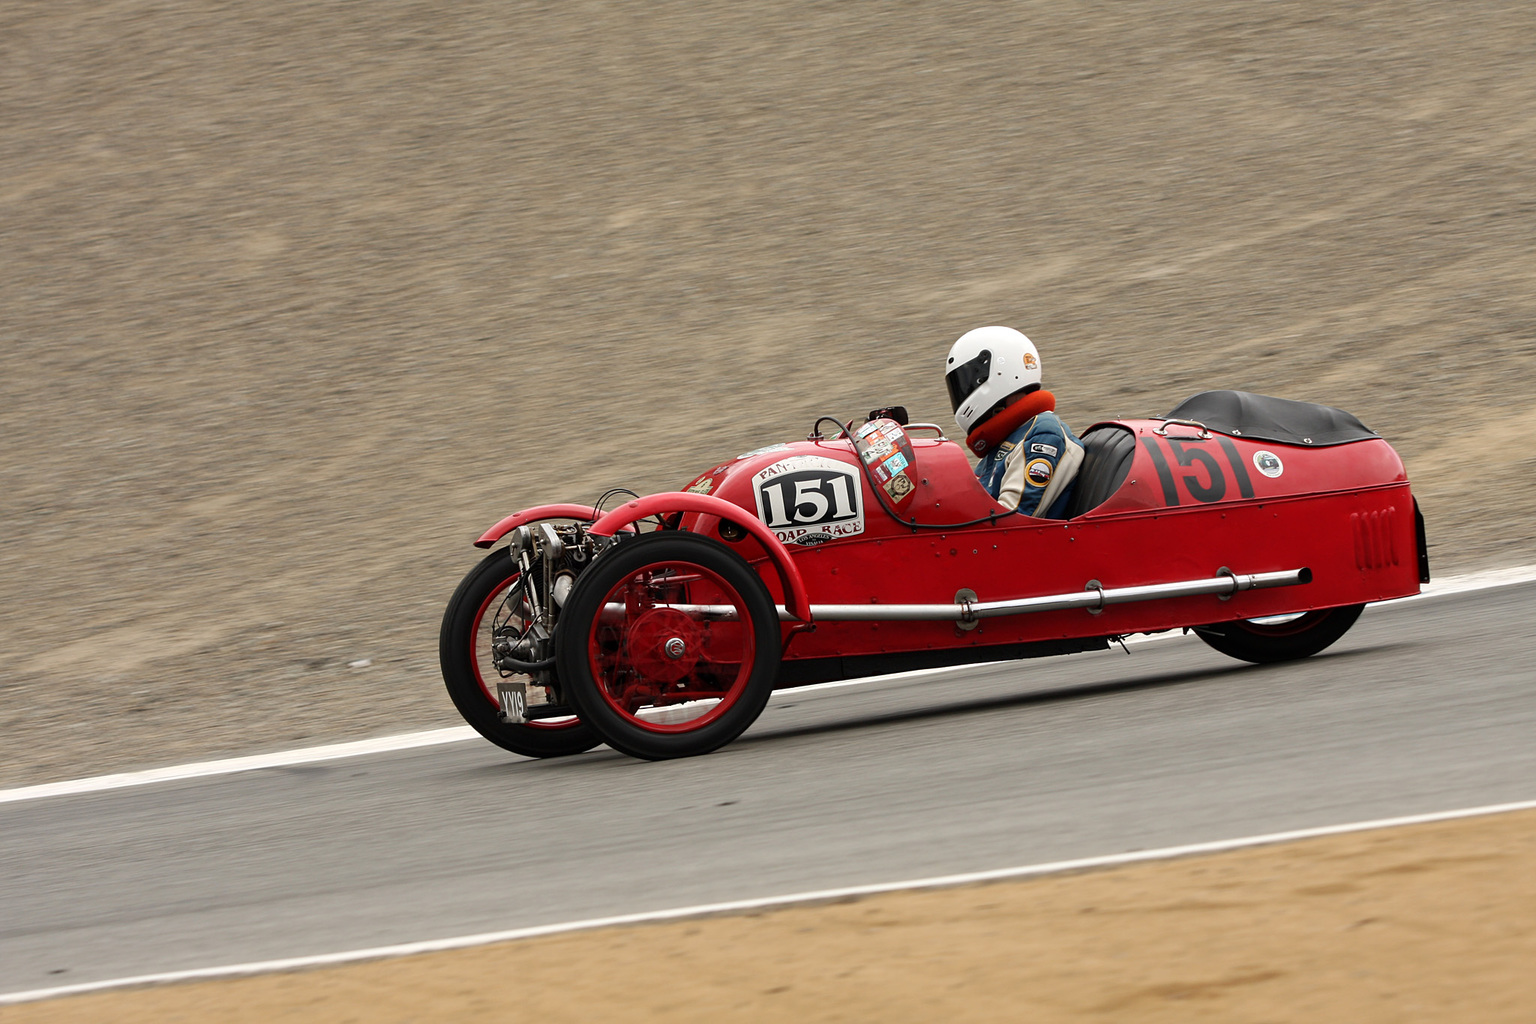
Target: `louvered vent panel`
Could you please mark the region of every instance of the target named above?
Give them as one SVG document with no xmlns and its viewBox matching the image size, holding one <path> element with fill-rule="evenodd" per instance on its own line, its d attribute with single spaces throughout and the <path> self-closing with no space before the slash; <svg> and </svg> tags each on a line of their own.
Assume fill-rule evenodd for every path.
<svg viewBox="0 0 1536 1024">
<path fill-rule="evenodd" d="M 1379 569 L 1399 565 L 1399 554 L 1397 550 L 1395 525 L 1396 509 L 1394 505 L 1376 511 L 1352 514 L 1351 518 L 1355 541 L 1357 569 Z"/>
</svg>

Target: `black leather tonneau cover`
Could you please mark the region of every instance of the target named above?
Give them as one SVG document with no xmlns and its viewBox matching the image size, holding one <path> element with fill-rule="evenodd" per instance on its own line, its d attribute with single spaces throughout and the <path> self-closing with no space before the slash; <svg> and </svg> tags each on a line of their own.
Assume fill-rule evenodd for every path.
<svg viewBox="0 0 1536 1024">
<path fill-rule="evenodd" d="M 1295 445 L 1326 446 L 1379 437 L 1352 415 L 1337 408 L 1238 391 L 1222 390 L 1203 392 L 1185 400 L 1168 414 L 1168 418 L 1199 421 L 1212 430 L 1229 435 Z"/>
</svg>

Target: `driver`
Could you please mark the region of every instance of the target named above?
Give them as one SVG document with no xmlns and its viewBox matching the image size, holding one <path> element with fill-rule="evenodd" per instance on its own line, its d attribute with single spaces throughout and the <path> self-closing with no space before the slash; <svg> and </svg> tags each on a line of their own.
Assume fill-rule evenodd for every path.
<svg viewBox="0 0 1536 1024">
<path fill-rule="evenodd" d="M 978 481 L 997 501 L 1028 516 L 1062 518 L 1084 455 L 1081 441 L 1054 412 L 1055 396 L 1041 388 L 1042 370 L 1038 350 L 1024 334 L 1004 326 L 988 326 L 966 332 L 951 346 L 946 367 L 946 382 L 959 428 L 967 434 L 966 444 L 981 460 L 975 470 Z"/>
</svg>

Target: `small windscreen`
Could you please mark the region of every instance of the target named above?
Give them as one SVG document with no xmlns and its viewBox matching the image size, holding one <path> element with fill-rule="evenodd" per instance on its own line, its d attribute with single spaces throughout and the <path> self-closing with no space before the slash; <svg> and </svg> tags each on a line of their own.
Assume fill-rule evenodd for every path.
<svg viewBox="0 0 1536 1024">
<path fill-rule="evenodd" d="M 962 403 L 989 377 L 991 352 L 983 349 L 978 355 L 949 371 L 946 375 L 946 383 L 952 403 L 952 412 L 958 411 Z"/>
</svg>

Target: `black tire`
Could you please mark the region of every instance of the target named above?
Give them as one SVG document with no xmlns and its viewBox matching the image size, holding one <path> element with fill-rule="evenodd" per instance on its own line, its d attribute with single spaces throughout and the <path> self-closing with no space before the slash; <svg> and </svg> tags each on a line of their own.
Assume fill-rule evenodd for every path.
<svg viewBox="0 0 1536 1024">
<path fill-rule="evenodd" d="M 502 723 L 493 689 L 500 676 L 490 659 L 488 614 L 492 616 L 500 595 L 505 594 L 517 580 L 518 572 L 507 549 L 502 548 L 486 556 L 462 581 L 447 605 L 440 633 L 440 665 L 448 694 L 464 720 L 486 739 L 507 750 L 529 757 L 567 756 L 588 750 L 602 742 L 596 732 L 577 718 L 520 724 Z"/>
<path fill-rule="evenodd" d="M 1272 623 L 1252 620 L 1242 620 L 1195 628 L 1196 634 L 1211 647 L 1221 653 L 1237 659 L 1260 664 L 1283 662 L 1312 656 L 1327 648 L 1343 636 L 1360 616 L 1365 606 L 1361 604 L 1308 612 L 1288 621 Z"/>
<path fill-rule="evenodd" d="M 783 650 L 776 607 L 763 581 L 745 561 L 716 540 L 670 530 L 624 540 L 601 556 L 580 576 L 563 609 L 555 637 L 557 669 L 567 700 L 610 746 L 638 758 L 657 760 L 705 754 L 735 739 L 759 716 L 772 690 Z M 698 605 L 736 608 L 729 618 L 696 612 Z"/>
</svg>

